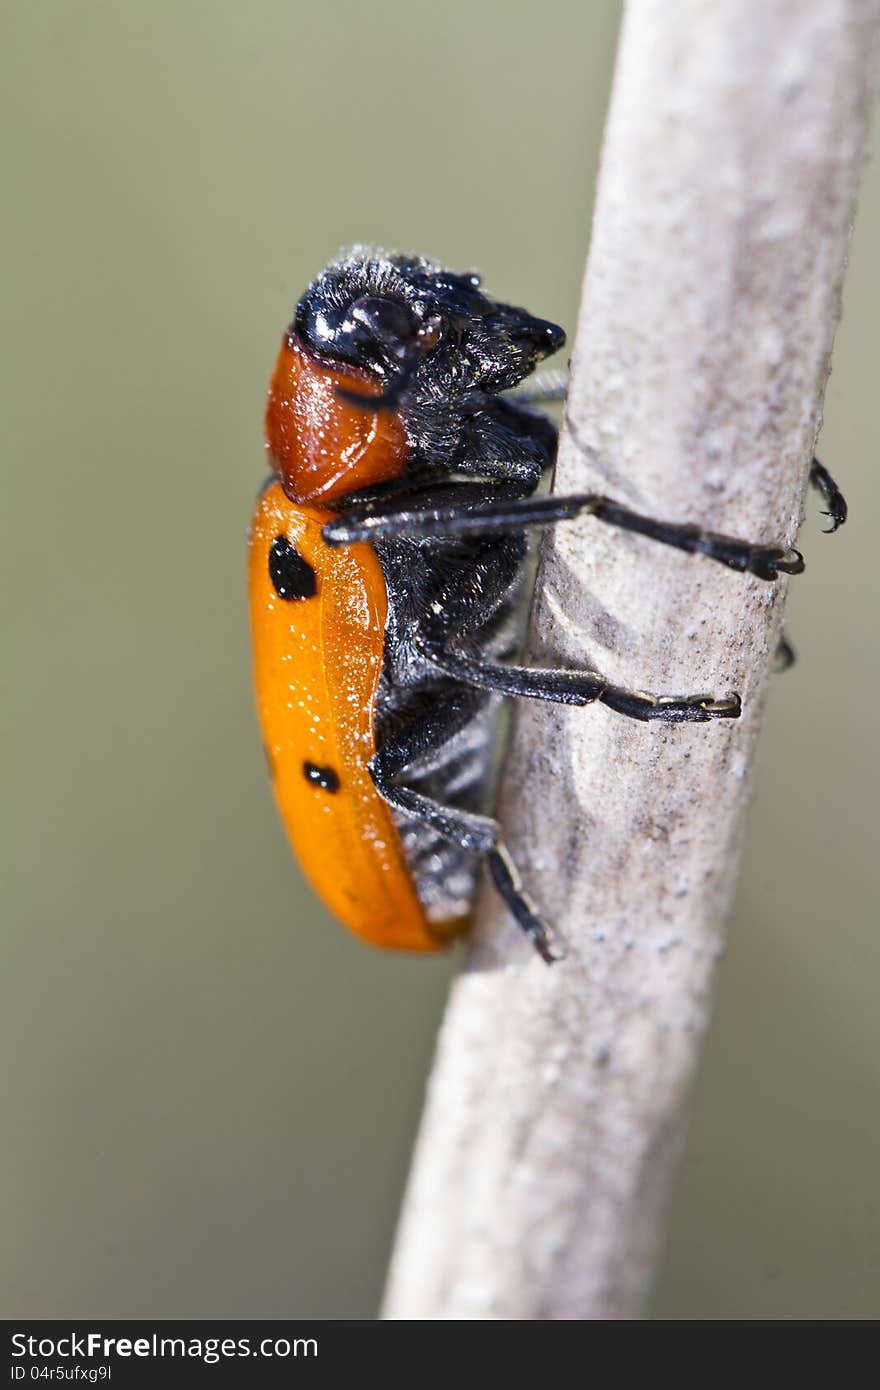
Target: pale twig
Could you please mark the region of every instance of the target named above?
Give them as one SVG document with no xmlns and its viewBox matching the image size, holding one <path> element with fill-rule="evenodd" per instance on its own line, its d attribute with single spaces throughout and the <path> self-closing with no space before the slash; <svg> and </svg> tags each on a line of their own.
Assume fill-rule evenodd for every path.
<svg viewBox="0 0 880 1390">
<path fill-rule="evenodd" d="M 391 1273 L 385 1316 L 403 1318 L 613 1318 L 639 1315 L 652 1274 L 735 877 L 750 776 L 786 586 L 741 575 L 585 519 L 559 527 L 546 544 L 529 653 L 538 665 L 597 666 L 616 682 L 662 693 L 738 690 L 745 703 L 741 721 L 671 727 L 635 724 L 603 708 L 522 707 L 517 717 L 500 804 L 506 832 L 532 894 L 569 943 L 569 959 L 550 968 L 537 959 L 494 900 L 485 896 L 475 947 L 449 1003 Z M 558 492 L 599 490 L 643 512 L 764 541 L 794 541 L 820 416 L 863 151 L 878 28 L 876 0 L 631 0 L 623 26 L 556 485 Z"/>
</svg>

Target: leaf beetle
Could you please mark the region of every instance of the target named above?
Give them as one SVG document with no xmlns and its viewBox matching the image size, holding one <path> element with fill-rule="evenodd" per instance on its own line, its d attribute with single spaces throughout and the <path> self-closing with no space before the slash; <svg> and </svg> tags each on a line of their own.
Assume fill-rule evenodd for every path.
<svg viewBox="0 0 880 1390">
<path fill-rule="evenodd" d="M 268 396 L 264 437 L 274 473 L 259 498 L 250 533 L 249 580 L 258 710 L 279 809 L 304 872 L 331 912 L 357 935 L 379 946 L 421 952 L 439 951 L 468 928 L 480 858 L 515 920 L 548 963 L 565 952 L 527 894 L 495 821 L 484 812 L 498 699 L 510 695 L 586 706 L 600 700 L 626 718 L 702 722 L 739 716 L 738 695 L 657 696 L 621 688 L 596 671 L 536 670 L 515 664 L 527 567 L 527 532 L 584 514 L 767 580 L 803 569 L 800 553 L 779 545 L 752 544 L 690 525 L 654 520 L 599 494 L 560 497 L 537 493 L 555 458 L 556 428 L 534 405 L 562 394 L 564 384 L 521 386 L 539 363 L 565 343 L 559 326 L 487 296 L 477 274 L 456 274 L 425 258 L 354 249 L 326 267 L 301 297 L 282 342 Z M 827 500 L 834 530 L 846 516 L 845 503 L 828 472 L 814 459 L 811 477 Z"/>
</svg>

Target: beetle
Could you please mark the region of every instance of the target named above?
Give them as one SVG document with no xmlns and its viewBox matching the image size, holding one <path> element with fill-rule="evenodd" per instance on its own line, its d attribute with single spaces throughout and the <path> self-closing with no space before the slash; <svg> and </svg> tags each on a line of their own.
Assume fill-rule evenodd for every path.
<svg viewBox="0 0 880 1390">
<path fill-rule="evenodd" d="M 457 274 L 426 258 L 354 249 L 326 267 L 303 294 L 283 339 L 268 394 L 264 441 L 274 470 L 257 503 L 250 534 L 249 579 L 258 711 L 279 810 L 304 872 L 330 911 L 357 935 L 379 946 L 422 952 L 440 951 L 468 928 L 480 857 L 515 920 L 547 963 L 565 951 L 525 891 L 496 821 L 485 814 L 498 700 L 510 695 L 585 706 L 600 701 L 627 718 L 678 722 L 737 718 L 741 707 L 738 695 L 657 696 L 618 687 L 596 670 L 530 670 L 515 664 L 527 576 L 527 532 L 585 514 L 768 581 L 803 570 L 801 554 L 782 545 L 751 543 L 684 524 L 654 520 L 597 493 L 563 497 L 536 493 L 554 462 L 557 438 L 554 423 L 534 405 L 561 395 L 559 379 L 522 386 L 538 364 L 565 344 L 562 328 L 485 294 L 478 274 Z M 827 499 L 833 530 L 845 519 L 846 504 L 828 472 L 814 459 L 811 477 Z"/>
</svg>

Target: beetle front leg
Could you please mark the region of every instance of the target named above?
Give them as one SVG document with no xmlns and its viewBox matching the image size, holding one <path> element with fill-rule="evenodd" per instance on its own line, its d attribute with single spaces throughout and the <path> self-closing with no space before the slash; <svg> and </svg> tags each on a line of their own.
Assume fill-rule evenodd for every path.
<svg viewBox="0 0 880 1390">
<path fill-rule="evenodd" d="M 601 522 L 638 534 L 689 553 L 700 554 L 739 572 L 746 572 L 770 582 L 781 573 L 796 574 L 804 570 L 803 556 L 796 549 L 774 544 L 755 543 L 704 529 L 694 524 L 666 522 L 643 515 L 603 495 L 590 493 L 565 497 L 553 494 L 516 500 L 493 500 L 476 502 L 467 508 L 456 505 L 422 509 L 415 507 L 363 516 L 344 516 L 325 525 L 322 533 L 327 544 L 336 545 L 400 536 L 416 539 L 440 539 L 520 531 L 529 527 L 545 527 L 589 514 Z"/>
<path fill-rule="evenodd" d="M 569 382 L 568 370 L 563 369 L 550 369 L 538 373 L 505 394 L 506 398 L 523 405 L 550 404 L 563 402 L 567 394 Z"/>
<path fill-rule="evenodd" d="M 775 580 L 780 573 L 797 574 L 804 570 L 804 559 L 798 550 L 779 545 L 754 543 L 704 529 L 694 524 L 665 522 L 646 516 L 608 498 L 596 497 L 589 511 L 598 520 L 692 554 L 700 554 L 739 572 L 747 572 L 766 581 Z"/>
<path fill-rule="evenodd" d="M 823 515 L 829 517 L 831 524 L 826 528 L 826 533 L 833 533 L 846 521 L 848 513 L 847 503 L 840 489 L 832 476 L 818 458 L 814 457 L 811 462 L 809 480 L 812 486 L 821 493 L 828 509 Z"/>
</svg>

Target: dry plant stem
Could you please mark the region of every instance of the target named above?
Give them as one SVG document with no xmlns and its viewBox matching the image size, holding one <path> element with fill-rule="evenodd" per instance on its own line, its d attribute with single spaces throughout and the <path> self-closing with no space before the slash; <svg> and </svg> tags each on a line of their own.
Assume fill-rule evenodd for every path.
<svg viewBox="0 0 880 1390">
<path fill-rule="evenodd" d="M 601 707 L 567 709 L 533 704 L 518 711 L 500 807 L 507 834 L 533 895 L 570 944 L 570 958 L 548 970 L 487 894 L 471 960 L 453 988 L 389 1279 L 387 1318 L 614 1318 L 640 1315 L 649 1286 L 734 884 L 751 768 L 786 590 L 583 519 L 547 538 L 529 654 L 535 664 L 599 667 L 616 682 L 663 693 L 739 690 L 745 702 L 742 721 L 671 727 L 633 723 Z M 879 20 L 873 0 L 633 0 L 626 11 L 604 151 L 556 490 L 597 489 L 647 513 L 764 541 L 794 541 L 820 415 L 864 144 Z M 791 683 L 774 698 L 797 699 Z"/>
</svg>

